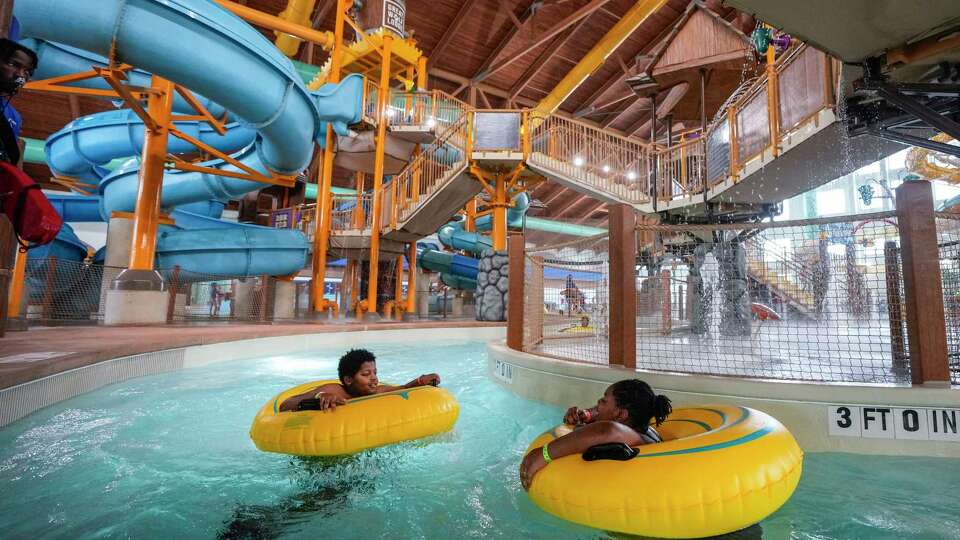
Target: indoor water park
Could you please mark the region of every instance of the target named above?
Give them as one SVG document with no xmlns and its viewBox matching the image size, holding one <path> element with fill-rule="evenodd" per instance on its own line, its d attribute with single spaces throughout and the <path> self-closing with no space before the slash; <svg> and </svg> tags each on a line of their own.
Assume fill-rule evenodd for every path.
<svg viewBox="0 0 960 540">
<path fill-rule="evenodd" d="M 950 0 L 852 2 L 745 0 L 1 0 L 0 10 L 0 254 L 0 487 L 0 538 L 471 538 L 960 539 L 960 388 L 960 3 Z"/>
</svg>

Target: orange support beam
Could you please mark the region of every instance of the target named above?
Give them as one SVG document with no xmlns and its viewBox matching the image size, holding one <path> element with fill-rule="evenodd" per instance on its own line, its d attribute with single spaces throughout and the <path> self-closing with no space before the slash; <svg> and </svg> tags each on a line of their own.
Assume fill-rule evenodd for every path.
<svg viewBox="0 0 960 540">
<path fill-rule="evenodd" d="M 778 75 L 775 63 L 776 57 L 775 48 L 772 44 L 767 47 L 766 58 L 768 112 L 770 147 L 772 157 L 777 157 L 779 152 L 779 106 L 778 83 Z"/>
<path fill-rule="evenodd" d="M 406 312 L 410 314 L 416 313 L 416 281 L 417 255 L 416 241 L 409 243 L 408 252 L 408 288 L 407 295 Z"/>
<path fill-rule="evenodd" d="M 173 83 L 154 74 L 152 78 L 152 87 L 158 92 L 149 94 L 147 112 L 154 121 L 154 127 L 145 131 L 138 192 L 136 201 L 129 268 L 133 270 L 153 270 L 154 264 L 157 232 L 160 214 L 161 190 L 167 151 L 167 141 L 175 89 Z"/>
<path fill-rule="evenodd" d="M 7 317 L 18 317 L 20 314 L 20 307 L 25 279 L 25 271 L 27 259 L 27 252 L 19 247 L 16 252 L 14 264 L 9 282 L 10 288 L 8 298 L 9 302 L 7 312 Z"/>
<path fill-rule="evenodd" d="M 317 205 L 317 217 L 315 221 L 315 228 L 312 265 L 312 285 L 313 311 L 322 312 L 332 308 L 331 303 L 324 298 L 325 280 L 328 247 L 332 215 L 332 200 L 331 191 L 335 140 L 332 127 L 329 123 L 326 128 L 325 145 L 321 168 L 321 174 Z M 344 46 L 343 38 L 346 10 L 353 4 L 348 0 L 337 0 L 334 40 L 334 46 L 331 55 L 331 66 L 328 82 L 339 83 Z"/>
<path fill-rule="evenodd" d="M 384 156 L 387 122 L 386 113 L 389 102 L 389 89 L 392 45 L 394 37 L 386 32 L 383 36 L 382 46 L 381 69 L 376 118 L 377 124 L 376 147 L 374 169 L 373 204 L 371 221 L 370 262 L 367 297 L 361 304 L 363 312 L 372 314 L 377 313 L 377 302 L 379 251 L 379 241 L 382 213 L 382 186 L 384 174 Z"/>
</svg>

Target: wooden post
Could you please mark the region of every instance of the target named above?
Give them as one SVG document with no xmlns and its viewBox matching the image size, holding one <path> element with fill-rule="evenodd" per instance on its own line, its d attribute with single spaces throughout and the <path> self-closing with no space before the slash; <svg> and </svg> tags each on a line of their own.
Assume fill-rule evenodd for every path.
<svg viewBox="0 0 960 540">
<path fill-rule="evenodd" d="M 0 37 L 5 38 L 9 37 L 9 31 L 12 20 L 12 13 L 14 6 L 14 0 L 0 0 Z"/>
<path fill-rule="evenodd" d="M 511 234 L 508 239 L 508 277 L 507 336 L 507 347 L 521 352 L 523 348 L 524 322 L 524 305 L 525 267 L 524 236 L 520 234 Z"/>
<path fill-rule="evenodd" d="M 949 387 L 950 381 L 939 254 L 931 183 L 923 180 L 906 180 L 896 190 L 896 202 L 898 222 L 901 239 L 901 250 L 907 326 L 912 381 L 914 385 L 939 386 Z"/>
<path fill-rule="evenodd" d="M 661 282 L 663 298 L 661 304 L 662 309 L 661 332 L 664 335 L 669 335 L 672 331 L 672 303 L 670 281 L 670 270 L 662 270 L 661 275 Z"/>
<path fill-rule="evenodd" d="M 609 249 L 610 301 L 609 330 L 609 365 L 619 365 L 631 369 L 636 368 L 636 280 L 635 275 L 636 253 L 636 215 L 632 207 L 624 204 L 612 204 L 608 206 Z"/>
<path fill-rule="evenodd" d="M 180 265 L 175 265 L 171 272 L 170 280 L 168 284 L 168 291 L 169 297 L 167 307 L 167 311 L 166 320 L 168 324 L 173 322 L 176 303 L 176 298 L 179 291 L 180 281 Z M 215 298 L 213 301 L 218 302 Z"/>
<path fill-rule="evenodd" d="M 898 257 L 898 249 L 895 241 L 886 241 L 884 248 L 886 284 L 886 294 L 891 340 L 891 352 L 894 365 L 899 366 L 907 359 L 903 328 L 903 313 L 902 298 L 900 292 L 901 275 Z"/>
</svg>

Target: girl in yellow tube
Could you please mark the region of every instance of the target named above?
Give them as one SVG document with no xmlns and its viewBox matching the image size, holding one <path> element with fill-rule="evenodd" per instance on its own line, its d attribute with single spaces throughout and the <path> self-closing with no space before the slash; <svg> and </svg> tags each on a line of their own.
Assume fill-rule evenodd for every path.
<svg viewBox="0 0 960 540">
<path fill-rule="evenodd" d="M 302 410 L 309 403 L 311 409 L 335 409 L 337 405 L 345 405 L 348 399 L 393 391 L 405 388 L 430 385 L 437 386 L 441 382 L 438 374 L 434 373 L 422 375 L 402 386 L 380 385 L 377 373 L 376 357 L 367 349 L 352 349 L 340 358 L 338 366 L 338 376 L 340 383 L 325 384 L 311 389 L 301 394 L 295 395 L 283 401 L 279 407 L 280 412 Z"/>
<path fill-rule="evenodd" d="M 652 419 L 658 427 L 672 411 L 671 401 L 665 396 L 656 394 L 646 382 L 636 379 L 618 381 L 607 388 L 593 409 L 569 408 L 564 417 L 564 423 L 583 426 L 574 431 L 554 440 L 544 446 L 532 449 L 524 458 L 520 467 L 521 482 L 525 490 L 529 488 L 535 475 L 553 459 L 573 454 L 581 454 L 594 446 L 607 443 L 623 443 L 631 447 L 652 443 L 661 442 L 660 436 L 650 424 Z"/>
</svg>

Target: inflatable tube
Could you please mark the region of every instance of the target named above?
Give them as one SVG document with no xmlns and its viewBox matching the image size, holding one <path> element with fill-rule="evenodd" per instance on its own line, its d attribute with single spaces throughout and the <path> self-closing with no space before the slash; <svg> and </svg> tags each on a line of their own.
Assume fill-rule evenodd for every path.
<svg viewBox="0 0 960 540">
<path fill-rule="evenodd" d="M 334 380 L 322 380 L 303 384 L 282 392 L 262 407 L 254 419 L 249 435 L 258 448 L 263 451 L 306 456 L 328 456 L 350 454 L 366 449 L 423 437 L 448 431 L 452 428 L 459 414 L 459 404 L 447 390 L 431 386 L 424 386 L 352 399 L 345 405 L 337 407 L 334 411 L 314 411 L 278 412 L 279 405 L 288 398 L 324 384 L 338 383 Z"/>
<path fill-rule="evenodd" d="M 528 495 L 540 508 L 563 519 L 600 529 L 661 538 L 694 538 L 718 535 L 742 529 L 760 521 L 774 512 L 790 498 L 801 477 L 803 453 L 790 433 L 775 419 L 764 413 L 743 407 L 722 406 L 676 408 L 658 430 L 665 442 L 637 447 L 640 455 L 628 461 L 583 461 L 580 454 L 555 459 L 534 477 Z M 561 425 L 537 437 L 526 451 L 539 447 L 571 431 L 573 426 Z"/>
</svg>

